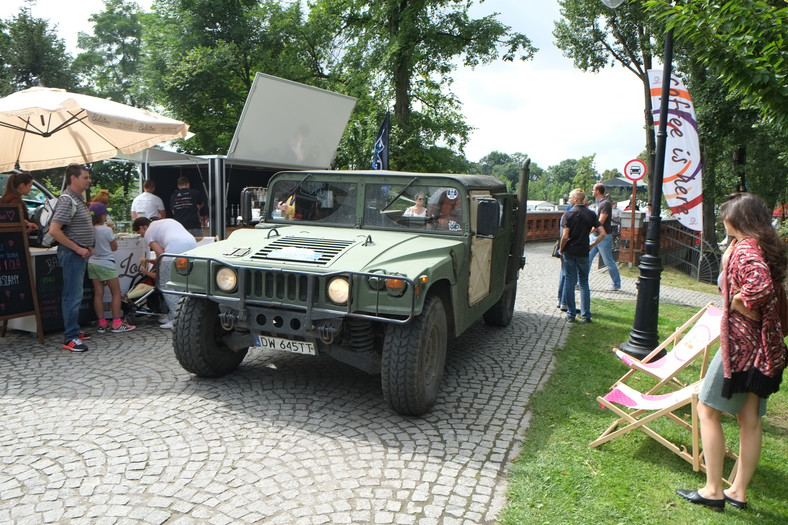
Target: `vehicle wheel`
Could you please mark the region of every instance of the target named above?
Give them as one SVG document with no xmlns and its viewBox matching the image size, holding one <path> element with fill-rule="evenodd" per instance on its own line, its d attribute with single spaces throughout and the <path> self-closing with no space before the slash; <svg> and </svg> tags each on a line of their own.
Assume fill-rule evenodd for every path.
<svg viewBox="0 0 788 525">
<path fill-rule="evenodd" d="M 433 406 L 441 383 L 445 362 L 447 346 L 447 318 L 443 303 L 437 296 L 426 299 L 423 313 L 405 325 L 389 325 L 386 329 L 382 353 L 381 380 L 384 400 L 397 412 L 404 415 L 422 415 Z"/>
<path fill-rule="evenodd" d="M 219 377 L 236 369 L 245 357 L 247 350 L 237 352 L 231 351 L 222 341 L 222 337 L 228 332 L 221 327 L 218 315 L 218 305 L 208 300 L 189 297 L 184 297 L 180 301 L 173 328 L 173 345 L 176 357 L 179 362 L 184 369 L 200 377 Z"/>
<path fill-rule="evenodd" d="M 493 326 L 504 327 L 509 325 L 513 316 L 517 289 L 517 283 L 515 282 L 510 285 L 505 286 L 501 298 L 488 311 L 483 314 L 483 319 L 486 324 Z"/>
<path fill-rule="evenodd" d="M 124 316 L 125 323 L 132 325 L 136 325 L 138 321 L 136 315 L 132 313 L 129 313 Z"/>
</svg>

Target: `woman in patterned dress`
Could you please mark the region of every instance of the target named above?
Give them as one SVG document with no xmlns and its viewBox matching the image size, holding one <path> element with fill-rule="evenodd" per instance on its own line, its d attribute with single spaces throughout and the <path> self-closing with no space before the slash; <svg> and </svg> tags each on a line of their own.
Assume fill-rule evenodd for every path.
<svg viewBox="0 0 788 525">
<path fill-rule="evenodd" d="M 677 490 L 678 494 L 692 502 L 720 511 L 728 504 L 740 509 L 747 508 L 746 490 L 759 460 L 762 443 L 761 419 L 766 410 L 766 398 L 779 389 L 786 360 L 786 348 L 783 338 L 788 332 L 785 320 L 787 305 L 784 284 L 787 266 L 786 247 L 771 224 L 771 213 L 762 200 L 753 194 L 743 193 L 732 196 L 721 208 L 721 217 L 731 241 L 723 257 L 723 269 L 719 280 L 724 306 L 721 328 L 721 348 L 712 361 L 700 392 L 698 409 L 707 475 L 706 485 L 698 490 Z M 720 418 L 723 412 L 735 414 L 740 428 L 740 446 L 738 471 L 730 488 L 723 490 L 722 477 L 725 443 Z"/>
</svg>

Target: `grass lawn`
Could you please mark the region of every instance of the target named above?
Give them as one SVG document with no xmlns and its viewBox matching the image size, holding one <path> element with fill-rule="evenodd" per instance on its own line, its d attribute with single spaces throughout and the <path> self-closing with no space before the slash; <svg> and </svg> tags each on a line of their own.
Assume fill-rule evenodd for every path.
<svg viewBox="0 0 788 525">
<path fill-rule="evenodd" d="M 717 294 L 720 292 L 715 284 L 711 284 L 700 282 L 689 277 L 685 274 L 671 267 L 664 267 L 660 277 L 660 282 L 661 286 L 672 286 L 705 293 Z M 636 265 L 629 269 L 625 263 L 618 266 L 620 273 L 623 276 L 638 279 L 640 272 L 639 268 Z"/>
<path fill-rule="evenodd" d="M 702 472 L 693 472 L 692 466 L 640 431 L 634 431 L 594 449 L 588 446 L 615 418 L 613 413 L 600 407 L 595 397 L 607 393 L 611 385 L 627 371 L 627 367 L 611 352 L 612 348 L 627 340 L 631 327 L 634 303 L 593 300 L 594 323 L 574 325 L 564 348 L 557 350 L 555 372 L 543 390 L 535 394 L 530 406 L 532 417 L 521 454 L 514 462 L 510 472 L 509 502 L 500 519 L 503 524 L 693 523 L 731 523 L 788 524 L 788 386 L 771 396 L 763 423 L 763 453 L 748 494 L 749 510 L 741 511 L 730 506 L 721 514 L 685 501 L 675 494 L 675 488 L 699 488 L 706 478 Z M 699 309 L 660 304 L 659 337 L 664 338 Z M 652 427 L 675 442 L 689 444 L 689 432 L 664 419 Z M 738 452 L 738 428 L 733 417 L 723 417 L 727 446 Z M 684 378 L 697 377 L 697 368 L 684 371 Z"/>
</svg>

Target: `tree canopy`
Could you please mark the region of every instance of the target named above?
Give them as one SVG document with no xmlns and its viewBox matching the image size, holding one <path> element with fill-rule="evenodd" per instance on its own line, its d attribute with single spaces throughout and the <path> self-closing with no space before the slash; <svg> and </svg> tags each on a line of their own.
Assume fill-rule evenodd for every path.
<svg viewBox="0 0 788 525">
<path fill-rule="evenodd" d="M 741 0 L 734 2 L 719 2 L 704 0 L 674 3 L 666 0 L 648 0 L 645 4 L 649 12 L 665 22 L 668 28 L 673 28 L 677 39 L 682 42 L 691 43 L 695 59 L 718 75 L 732 97 L 737 98 L 747 107 L 758 109 L 764 118 L 772 120 L 784 129 L 788 122 L 788 6 L 784 0 Z"/>
</svg>

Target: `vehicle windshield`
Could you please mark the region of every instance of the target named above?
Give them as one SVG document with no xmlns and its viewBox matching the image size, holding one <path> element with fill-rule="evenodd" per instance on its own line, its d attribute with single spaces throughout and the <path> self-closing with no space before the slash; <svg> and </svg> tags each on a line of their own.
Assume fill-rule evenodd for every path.
<svg viewBox="0 0 788 525">
<path fill-rule="evenodd" d="M 451 186 L 430 186 L 417 183 L 408 186 L 408 181 L 404 181 L 400 184 L 366 184 L 364 227 L 447 231 L 454 233 L 462 232 L 464 226 L 463 193 L 459 188 Z"/>
<path fill-rule="evenodd" d="M 274 200 L 269 212 L 268 220 L 274 222 L 309 221 L 342 226 L 355 226 L 356 218 L 357 184 L 346 182 L 331 182 L 307 179 L 302 182 L 298 180 L 279 180 L 268 190 L 268 195 L 273 196 Z"/>
</svg>

